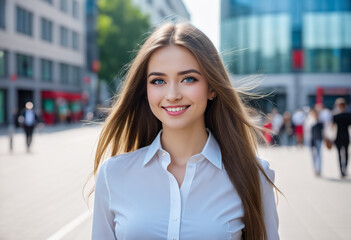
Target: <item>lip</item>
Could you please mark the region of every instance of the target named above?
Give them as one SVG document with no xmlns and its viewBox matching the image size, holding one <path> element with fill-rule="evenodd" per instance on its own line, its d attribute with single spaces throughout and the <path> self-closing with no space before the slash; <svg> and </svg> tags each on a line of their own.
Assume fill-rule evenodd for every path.
<svg viewBox="0 0 351 240">
<path fill-rule="evenodd" d="M 184 113 L 190 106 L 191 105 L 176 105 L 174 106 L 166 106 L 162 107 L 168 115 L 173 116 L 178 116 Z M 170 110 L 167 110 L 171 108 L 184 108 L 178 111 L 168 111 Z"/>
</svg>

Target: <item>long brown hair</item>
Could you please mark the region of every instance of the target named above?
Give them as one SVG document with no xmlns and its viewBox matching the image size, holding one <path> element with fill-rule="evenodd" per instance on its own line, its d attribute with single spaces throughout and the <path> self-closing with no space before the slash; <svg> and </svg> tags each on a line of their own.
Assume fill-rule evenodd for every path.
<svg viewBox="0 0 351 240">
<path fill-rule="evenodd" d="M 267 239 L 267 235 L 264 222 L 259 173 L 260 171 L 274 187 L 274 184 L 268 179 L 256 157 L 258 144 L 257 137 L 260 133 L 260 129 L 252 120 L 249 108 L 244 105 L 240 97 L 240 92 L 232 86 L 231 82 L 219 55 L 213 44 L 201 31 L 189 24 L 183 23 L 177 24 L 165 23 L 154 31 L 144 43 L 127 71 L 123 87 L 107 119 L 100 136 L 95 157 L 94 174 L 96 175 L 100 165 L 106 157 L 132 151 L 151 144 L 161 128 L 161 123 L 152 113 L 146 99 L 147 67 L 150 57 L 156 49 L 174 44 L 188 49 L 196 58 L 209 85 L 217 94 L 215 101 L 209 101 L 205 113 L 205 125 L 213 134 L 220 145 L 223 163 L 231 181 L 241 198 L 244 207 L 245 239 Z"/>
</svg>

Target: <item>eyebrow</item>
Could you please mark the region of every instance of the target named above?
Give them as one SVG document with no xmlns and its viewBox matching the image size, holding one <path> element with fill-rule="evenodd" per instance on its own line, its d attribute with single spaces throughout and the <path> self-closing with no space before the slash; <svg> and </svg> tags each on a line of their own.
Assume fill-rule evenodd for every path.
<svg viewBox="0 0 351 240">
<path fill-rule="evenodd" d="M 178 76 L 187 74 L 192 73 L 196 73 L 200 75 L 202 74 L 198 71 L 194 69 L 190 69 L 188 70 L 182 71 L 177 73 Z M 153 72 L 149 73 L 147 77 L 149 78 L 151 76 L 166 76 L 166 74 L 161 72 Z"/>
</svg>

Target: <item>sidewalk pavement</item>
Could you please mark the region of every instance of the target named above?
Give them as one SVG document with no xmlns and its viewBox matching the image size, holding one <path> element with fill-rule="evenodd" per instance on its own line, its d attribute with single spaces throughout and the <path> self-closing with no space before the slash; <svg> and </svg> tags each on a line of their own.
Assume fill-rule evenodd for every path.
<svg viewBox="0 0 351 240">
<path fill-rule="evenodd" d="M 91 216 L 77 224 L 75 220 L 88 211 L 81 196 L 82 186 L 92 168 L 93 160 L 91 156 L 101 127 L 93 127 L 83 128 L 78 125 L 62 126 L 47 127 L 38 131 L 34 137 L 33 151 L 28 155 L 25 150 L 24 133 L 15 133 L 15 148 L 13 154 L 8 152 L 8 140 L 6 135 L 0 135 L 0 203 L 0 239 L 45 239 L 57 232 L 62 233 L 62 229 L 67 230 L 64 235 L 55 239 L 80 240 L 90 239 L 91 229 Z M 351 180 L 349 176 L 341 180 L 338 166 L 336 147 L 329 151 L 323 147 L 323 154 L 322 177 L 317 177 L 313 174 L 311 153 L 307 147 L 298 148 L 294 147 L 259 148 L 259 156 L 269 162 L 276 175 L 275 183 L 285 196 L 278 194 L 279 231 L 281 240 L 351 240 Z"/>
<path fill-rule="evenodd" d="M 268 149 L 260 148 L 260 157 L 269 161 L 276 174 L 275 185 L 282 191 L 285 196 L 278 194 L 278 211 L 280 223 L 279 230 L 281 240 L 346 240 L 351 239 L 351 177 L 340 178 L 340 173 L 338 167 L 337 153 L 334 146 L 330 151 L 323 147 L 323 153 L 322 176 L 317 178 L 314 174 L 312 164 L 312 156 L 308 147 L 296 148 L 281 147 Z"/>
</svg>

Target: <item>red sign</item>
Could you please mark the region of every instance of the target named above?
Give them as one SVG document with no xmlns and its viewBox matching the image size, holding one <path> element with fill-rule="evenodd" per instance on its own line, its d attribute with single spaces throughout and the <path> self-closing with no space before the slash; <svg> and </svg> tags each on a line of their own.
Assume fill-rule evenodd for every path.
<svg viewBox="0 0 351 240">
<path fill-rule="evenodd" d="M 316 92 L 316 104 L 322 104 L 323 102 L 323 88 L 321 87 L 317 87 Z"/>
<path fill-rule="evenodd" d="M 304 64 L 303 59 L 303 50 L 299 49 L 298 51 L 297 49 L 292 51 L 293 68 L 294 69 L 303 69 Z"/>
<path fill-rule="evenodd" d="M 14 82 L 17 80 L 17 75 L 16 74 L 12 74 L 11 77 L 11 81 Z"/>
<path fill-rule="evenodd" d="M 92 63 L 92 71 L 96 73 L 99 72 L 100 68 L 100 62 L 98 60 L 94 60 Z"/>
</svg>

